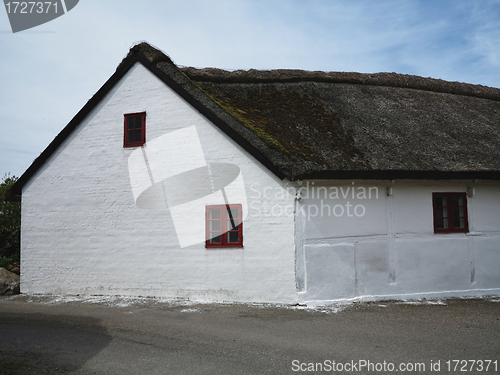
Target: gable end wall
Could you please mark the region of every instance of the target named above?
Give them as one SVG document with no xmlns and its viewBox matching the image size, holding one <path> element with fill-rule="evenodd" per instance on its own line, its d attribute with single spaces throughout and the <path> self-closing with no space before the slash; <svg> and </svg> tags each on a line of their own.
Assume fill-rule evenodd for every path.
<svg viewBox="0 0 500 375">
<path fill-rule="evenodd" d="M 244 223 L 244 249 L 205 249 L 204 242 L 181 248 L 170 210 L 149 210 L 136 206 L 131 186 L 129 158 L 134 149 L 123 149 L 123 113 L 147 112 L 146 152 L 150 151 L 154 140 L 182 129 L 195 128 L 207 163 L 224 163 L 238 166 L 243 180 L 249 210 L 276 206 L 285 208 L 293 204 L 293 197 L 285 195 L 267 200 L 262 192 L 265 187 L 283 188 L 284 184 L 144 67 L 137 63 L 99 103 L 23 188 L 22 196 L 22 293 L 127 295 L 156 296 L 211 301 L 292 302 L 296 300 L 294 267 L 293 213 L 284 218 L 248 216 Z M 171 161 L 182 169 L 183 158 Z M 205 228 L 197 228 L 195 233 L 199 235 Z M 260 197 L 251 201 L 250 196 Z M 213 203 L 207 198 L 205 204 Z"/>
</svg>

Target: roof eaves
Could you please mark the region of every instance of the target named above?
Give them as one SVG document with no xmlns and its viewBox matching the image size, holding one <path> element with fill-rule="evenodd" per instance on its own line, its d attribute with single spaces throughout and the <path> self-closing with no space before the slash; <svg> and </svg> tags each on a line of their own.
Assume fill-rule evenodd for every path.
<svg viewBox="0 0 500 375">
<path fill-rule="evenodd" d="M 361 170 L 357 171 L 345 170 L 324 170 L 298 176 L 296 180 L 320 180 L 322 179 L 337 180 L 360 179 L 365 180 L 500 180 L 500 171 L 433 171 L 389 170 Z"/>
</svg>

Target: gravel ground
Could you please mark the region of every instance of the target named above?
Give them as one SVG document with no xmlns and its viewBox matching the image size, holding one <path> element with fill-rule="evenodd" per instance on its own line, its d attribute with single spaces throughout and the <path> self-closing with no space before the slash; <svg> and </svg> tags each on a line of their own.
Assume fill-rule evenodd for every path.
<svg viewBox="0 0 500 375">
<path fill-rule="evenodd" d="M 500 299 L 494 298 L 345 304 L 312 309 L 300 306 L 233 304 L 207 304 L 146 298 L 22 296 L 0 297 L 0 374 L 267 374 L 326 373 L 359 374 L 401 374 L 410 369 L 415 373 L 497 373 L 500 368 Z M 468 360 L 466 367 L 456 360 Z"/>
</svg>

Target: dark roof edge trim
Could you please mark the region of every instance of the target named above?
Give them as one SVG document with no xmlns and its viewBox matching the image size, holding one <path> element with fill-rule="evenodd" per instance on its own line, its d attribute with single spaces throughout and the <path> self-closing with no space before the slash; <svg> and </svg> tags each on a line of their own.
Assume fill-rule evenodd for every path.
<svg viewBox="0 0 500 375">
<path fill-rule="evenodd" d="M 373 171 L 321 171 L 300 176 L 293 180 L 322 179 L 336 180 L 353 179 L 376 180 L 399 180 L 403 179 L 410 180 L 500 180 L 500 171 L 470 171 L 456 172 L 434 171 L 406 171 L 377 170 Z"/>
</svg>

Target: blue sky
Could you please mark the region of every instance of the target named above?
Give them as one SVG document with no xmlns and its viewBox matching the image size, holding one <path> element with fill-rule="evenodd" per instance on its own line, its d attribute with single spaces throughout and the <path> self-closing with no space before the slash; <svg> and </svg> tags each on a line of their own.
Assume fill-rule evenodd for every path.
<svg viewBox="0 0 500 375">
<path fill-rule="evenodd" d="M 347 1 L 323 0 L 250 0 L 115 1 L 82 0 L 68 14 L 39 27 L 13 34 L 5 10 L 0 10 L 0 174 L 10 173 L 19 176 L 113 73 L 116 67 L 135 43 L 145 40 L 167 53 L 177 65 L 231 69 L 266 69 L 285 68 L 332 71 L 395 72 L 491 86 L 500 88 L 500 0 L 448 0 L 432 1 L 379 0 Z"/>
</svg>

